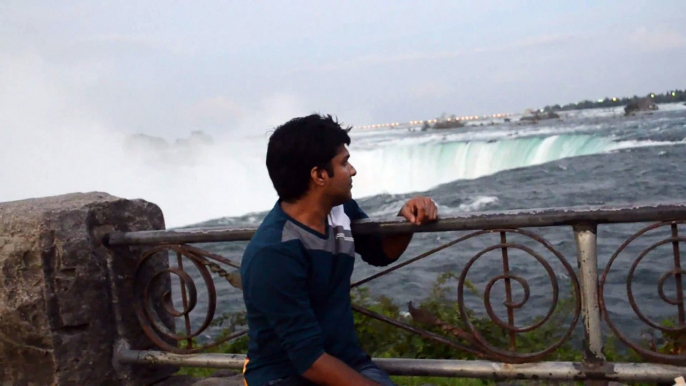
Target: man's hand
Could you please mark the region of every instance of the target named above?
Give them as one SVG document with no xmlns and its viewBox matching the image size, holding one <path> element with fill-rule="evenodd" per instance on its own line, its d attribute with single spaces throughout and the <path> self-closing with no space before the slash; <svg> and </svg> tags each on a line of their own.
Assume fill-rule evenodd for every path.
<svg viewBox="0 0 686 386">
<path fill-rule="evenodd" d="M 380 386 L 379 384 L 365 377 L 338 359 L 326 353 L 324 353 L 315 361 L 311 368 L 304 373 L 303 377 L 317 385 L 332 386 L 343 386 L 347 385 L 366 386 Z"/>
<path fill-rule="evenodd" d="M 418 225 L 425 224 L 431 222 L 436 221 L 438 217 L 436 204 L 429 197 L 418 196 L 409 200 L 402 208 L 398 215 L 406 218 L 411 223 Z M 412 238 L 413 233 L 405 233 L 401 234 L 396 234 L 386 235 L 382 237 L 382 247 L 385 255 L 392 261 L 396 261 L 404 252 L 408 246 Z"/>
<path fill-rule="evenodd" d="M 408 201 L 403 207 L 400 212 L 400 215 L 406 218 L 411 223 L 419 225 L 438 220 L 437 219 L 437 208 L 435 203 L 429 197 L 417 196 Z"/>
</svg>

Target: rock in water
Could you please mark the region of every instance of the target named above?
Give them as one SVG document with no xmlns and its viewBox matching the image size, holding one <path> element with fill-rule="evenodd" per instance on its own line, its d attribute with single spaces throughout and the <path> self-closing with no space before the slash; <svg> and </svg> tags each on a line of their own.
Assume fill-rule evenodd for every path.
<svg viewBox="0 0 686 386">
<path fill-rule="evenodd" d="M 625 115 L 631 115 L 637 112 L 646 111 L 653 111 L 658 110 L 657 106 L 654 102 L 652 98 L 647 97 L 645 98 L 638 99 L 629 103 L 625 108 Z"/>
</svg>

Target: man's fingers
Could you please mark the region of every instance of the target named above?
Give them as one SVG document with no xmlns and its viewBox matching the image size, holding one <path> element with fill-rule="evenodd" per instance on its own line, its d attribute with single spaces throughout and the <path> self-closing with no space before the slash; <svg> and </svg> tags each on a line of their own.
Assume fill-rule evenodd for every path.
<svg viewBox="0 0 686 386">
<path fill-rule="evenodd" d="M 426 197 L 417 196 L 406 203 L 401 211 L 401 215 L 405 217 L 410 222 L 418 225 L 429 222 L 435 221 L 438 217 L 436 204 L 430 198 Z"/>
<path fill-rule="evenodd" d="M 406 218 L 409 222 L 414 223 L 416 218 L 411 204 L 409 203 L 402 208 L 401 212 L 402 216 Z"/>
<path fill-rule="evenodd" d="M 416 208 L 417 208 L 416 212 L 417 212 L 416 222 L 417 224 L 421 224 L 425 221 L 427 213 L 425 205 L 417 205 Z"/>
<path fill-rule="evenodd" d="M 410 220 L 411 222 L 416 224 L 419 223 L 419 209 L 418 205 L 414 202 L 413 202 L 409 204 L 409 205 L 412 216 L 412 220 Z"/>
</svg>

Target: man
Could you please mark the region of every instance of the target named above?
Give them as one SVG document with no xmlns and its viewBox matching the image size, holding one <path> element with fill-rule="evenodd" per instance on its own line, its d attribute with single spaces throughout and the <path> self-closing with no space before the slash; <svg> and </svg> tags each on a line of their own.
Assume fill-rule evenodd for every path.
<svg viewBox="0 0 686 386">
<path fill-rule="evenodd" d="M 354 328 L 350 297 L 350 281 L 356 251 L 369 265 L 384 266 L 397 260 L 411 240 L 412 234 L 387 236 L 359 235 L 353 240 L 349 222 L 368 217 L 351 197 L 352 179 L 356 174 L 346 146 L 350 144 L 348 133 L 330 116 L 311 115 L 292 120 L 277 128 L 270 137 L 266 163 L 270 177 L 280 199 L 264 220 L 246 249 L 242 260 L 241 273 L 249 331 L 248 363 L 244 370 L 248 386 L 277 385 L 394 385 L 387 374 L 377 367 L 360 347 Z M 399 214 L 414 224 L 420 224 L 437 219 L 437 208 L 431 199 L 416 196 L 406 203 Z"/>
</svg>

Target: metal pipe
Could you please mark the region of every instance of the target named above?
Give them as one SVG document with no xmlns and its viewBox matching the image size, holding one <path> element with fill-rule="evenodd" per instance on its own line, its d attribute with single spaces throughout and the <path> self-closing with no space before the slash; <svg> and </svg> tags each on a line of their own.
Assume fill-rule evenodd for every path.
<svg viewBox="0 0 686 386">
<path fill-rule="evenodd" d="M 675 269 L 676 293 L 676 299 L 678 310 L 679 323 L 682 325 L 685 323 L 686 319 L 683 301 L 683 285 L 681 271 L 682 267 L 681 266 L 678 229 L 676 222 L 675 224 L 671 224 L 671 235 L 674 241 L 672 243 Z"/>
<path fill-rule="evenodd" d="M 574 227 L 575 238 L 577 246 L 577 254 L 581 292 L 582 316 L 586 349 L 584 360 L 588 363 L 601 363 L 605 361 L 603 350 L 602 325 L 598 295 L 597 250 L 597 229 L 595 225 L 579 225 Z"/>
<path fill-rule="evenodd" d="M 176 244 L 227 241 L 246 241 L 251 239 L 257 228 L 234 228 L 215 227 L 211 228 L 188 228 L 173 230 L 151 231 L 123 232 L 115 232 L 104 235 L 103 244 L 110 246 L 127 245 L 145 245 Z"/>
<path fill-rule="evenodd" d="M 628 363 L 606 363 L 601 367 L 588 367 L 582 363 L 574 362 L 543 362 L 517 365 L 477 360 L 442 360 L 381 358 L 373 361 L 391 375 L 408 376 L 429 376 L 467 378 L 502 379 L 572 380 L 601 379 L 607 380 L 649 382 L 670 381 L 686 372 L 686 368 L 667 365 Z M 122 347 L 116 354 L 117 363 L 128 364 L 171 365 L 180 366 L 233 369 L 241 370 L 246 356 L 237 354 L 187 354 L 183 355 L 152 351 L 130 350 Z"/>
<path fill-rule="evenodd" d="M 579 273 L 579 279 L 581 287 L 581 309 L 584 333 L 584 351 L 583 362 L 588 366 L 601 367 L 605 362 L 602 332 L 602 322 L 599 303 L 598 292 L 597 249 L 597 228 L 595 224 L 580 224 L 573 227 L 577 249 L 577 258 Z M 605 382 L 595 382 L 586 384 L 597 386 L 606 385 Z"/>
<path fill-rule="evenodd" d="M 234 369 L 243 369 L 246 355 L 236 354 L 223 354 L 211 353 L 189 354 L 176 354 L 167 352 L 142 350 L 135 350 L 127 349 L 122 347 L 115 353 L 116 361 L 123 364 L 173 365 L 177 366 L 211 368 Z"/>
<path fill-rule="evenodd" d="M 505 245 L 507 245 L 506 232 L 500 232 L 500 241 L 503 246 L 501 249 L 503 270 L 506 294 L 506 304 L 508 320 L 508 325 L 513 327 L 515 326 L 514 315 L 514 309 L 512 299 L 512 289 L 511 280 L 509 276 L 510 274 L 508 250 Z M 513 330 L 509 330 L 509 347 L 510 351 L 516 351 L 516 332 Z"/>
<path fill-rule="evenodd" d="M 590 379 L 605 380 L 648 382 L 671 381 L 676 377 L 686 372 L 686 368 L 667 365 L 628 363 L 607 363 L 602 369 L 585 367 L 582 363 L 574 362 L 541 362 L 530 364 L 521 364 L 517 365 L 479 360 L 437 360 L 384 358 L 374 360 L 380 367 L 392 375 L 407 376 L 430 376 L 464 378 L 499 379 L 525 379 L 548 380 L 586 380 Z"/>
<path fill-rule="evenodd" d="M 467 213 L 455 216 L 443 217 L 436 222 L 419 226 L 408 223 L 403 217 L 391 217 L 379 219 L 368 219 L 356 221 L 351 225 L 354 234 L 383 234 L 417 232 L 460 231 L 505 228 L 519 228 L 570 225 L 586 223 L 602 224 L 662 221 L 686 218 L 686 203 L 657 203 L 638 206 L 604 206 L 519 210 L 496 212 Z M 257 228 L 235 228 L 217 227 L 155 231 L 125 232 L 115 232 L 104 235 L 104 243 L 111 246 L 126 245 L 192 243 L 249 240 Z"/>
</svg>

